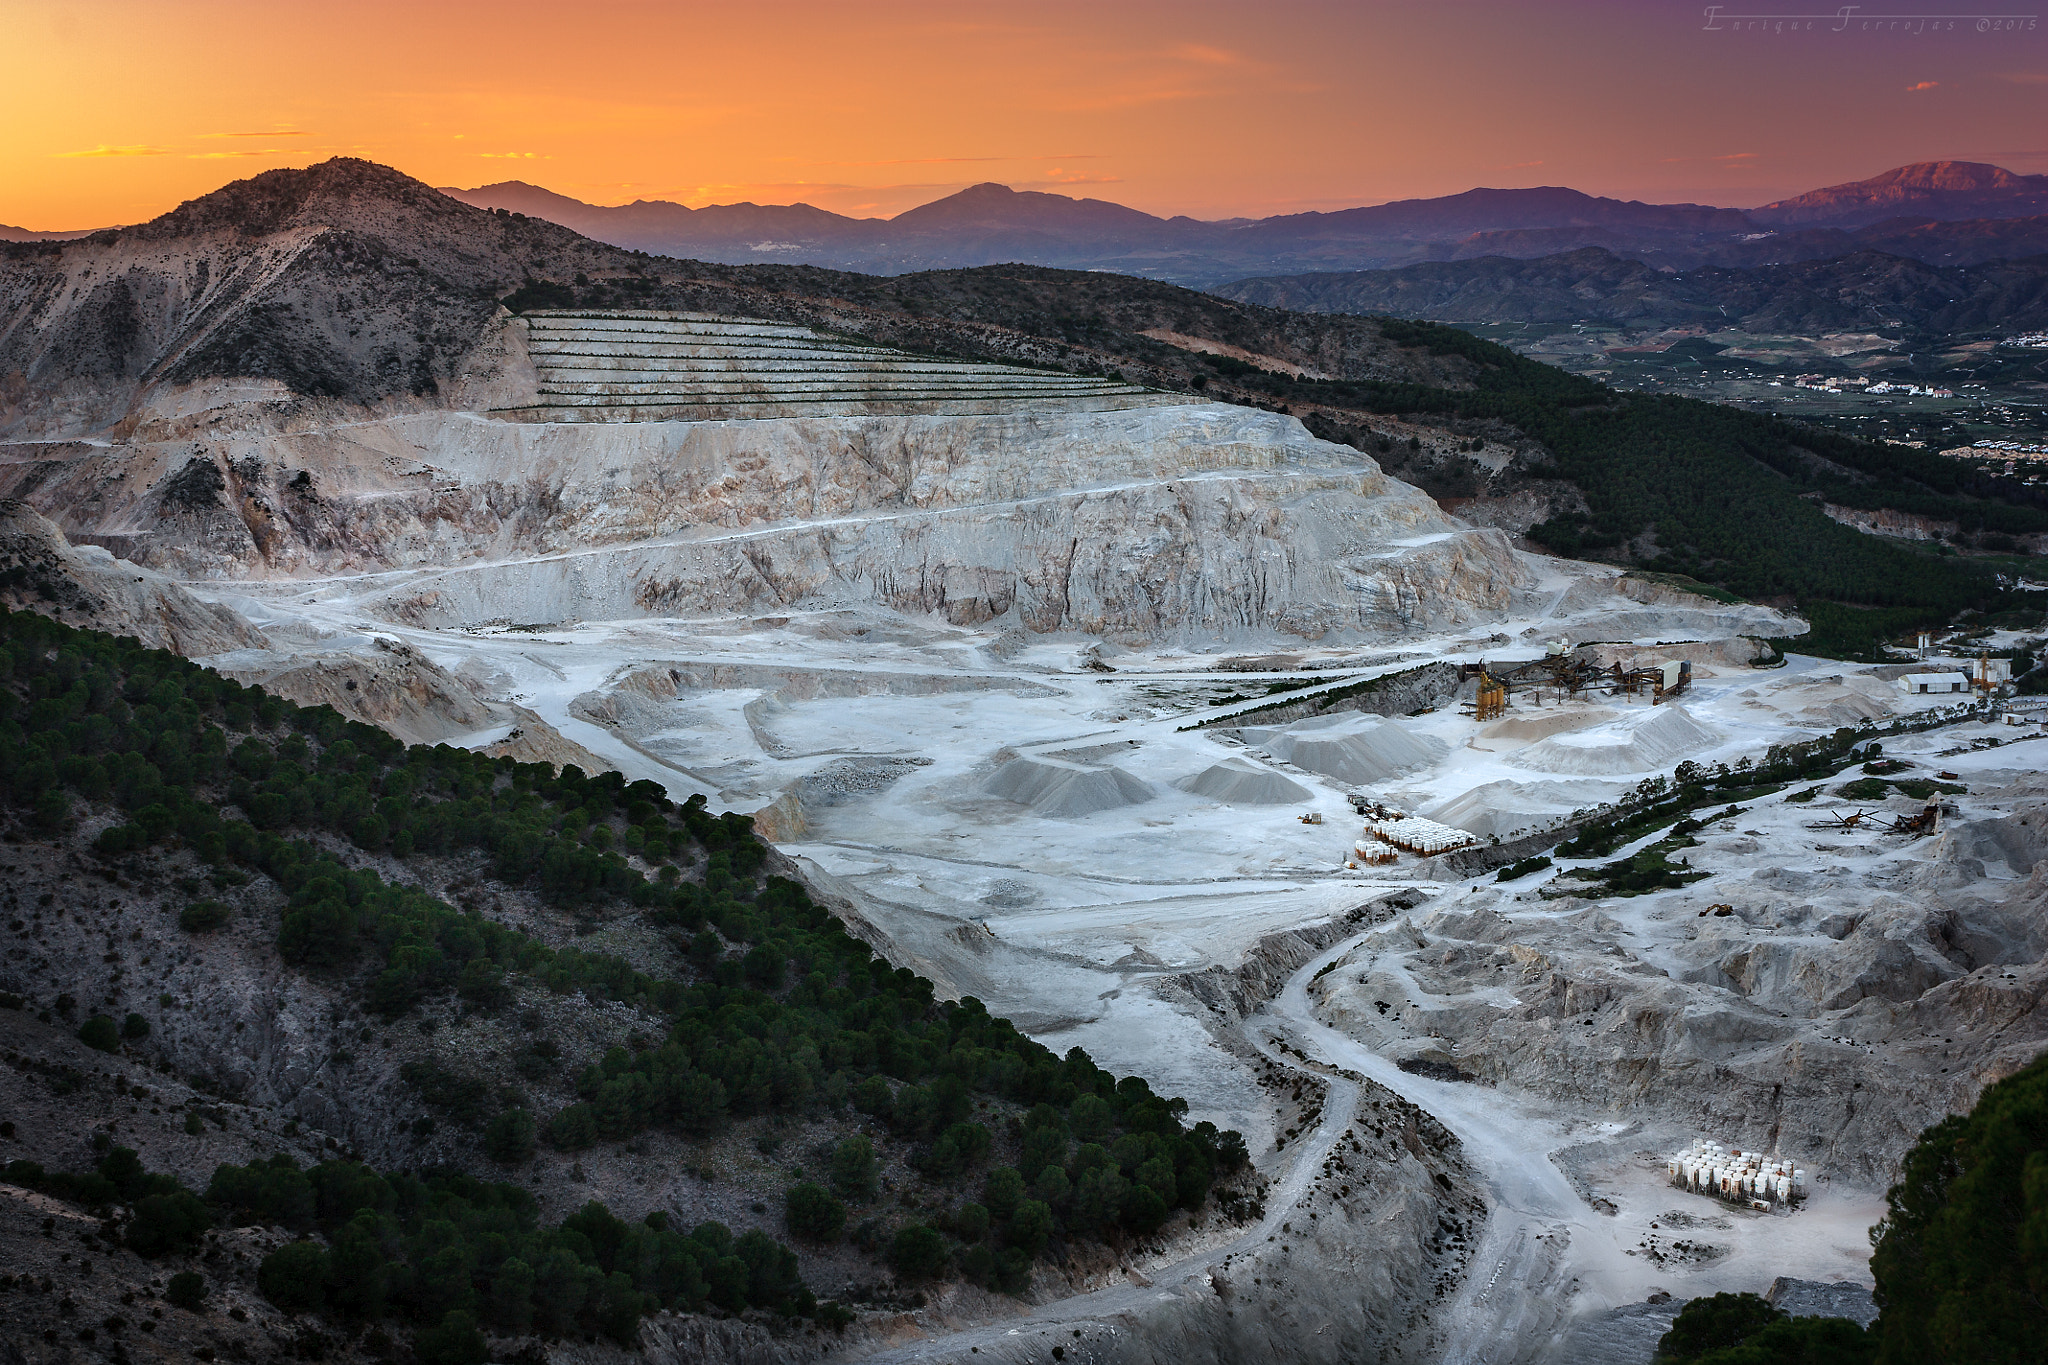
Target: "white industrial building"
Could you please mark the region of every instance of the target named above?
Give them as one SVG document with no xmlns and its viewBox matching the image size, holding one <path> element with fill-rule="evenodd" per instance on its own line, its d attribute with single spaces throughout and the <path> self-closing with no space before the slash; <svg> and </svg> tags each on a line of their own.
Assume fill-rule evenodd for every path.
<svg viewBox="0 0 2048 1365">
<path fill-rule="evenodd" d="M 1910 673 L 1900 676 L 1895 684 L 1900 691 L 1911 695 L 1961 693 L 1969 690 L 1969 679 L 1960 672 L 1941 672 L 1937 673 Z"/>
</svg>

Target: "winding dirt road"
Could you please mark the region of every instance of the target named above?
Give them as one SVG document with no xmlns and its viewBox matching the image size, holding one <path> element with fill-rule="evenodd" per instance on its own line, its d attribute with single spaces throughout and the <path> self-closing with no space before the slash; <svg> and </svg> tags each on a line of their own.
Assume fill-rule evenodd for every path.
<svg viewBox="0 0 2048 1365">
<path fill-rule="evenodd" d="M 1352 1124 L 1362 1087 L 1349 1077 L 1302 1067 L 1281 1045 L 1381 1086 L 1429 1112 L 1461 1141 L 1465 1160 L 1485 1185 L 1490 1218 L 1460 1290 L 1434 1321 L 1435 1357 L 1450 1365 L 1514 1365 L 1543 1358 L 1570 1314 L 1579 1279 L 1621 1250 L 1554 1163 L 1530 1155 L 1545 1149 L 1541 1125 L 1490 1089 L 1413 1076 L 1313 1017 L 1307 987 L 1319 971 L 1348 952 L 1373 929 L 1339 943 L 1297 970 L 1266 1010 L 1243 1021 L 1246 1038 L 1276 1065 L 1313 1075 L 1329 1088 L 1314 1134 L 1292 1145 L 1292 1162 L 1268 1189 L 1265 1218 L 1235 1239 L 1146 1274 L 1150 1283 L 1120 1285 L 1042 1305 L 1024 1316 L 889 1348 L 865 1358 L 879 1362 L 1038 1358 L 1049 1344 L 1092 1348 L 1076 1358 L 1099 1358 L 1136 1317 L 1176 1300 L 1200 1300 L 1215 1294 L 1208 1276 L 1227 1259 L 1260 1250 L 1294 1213 L 1342 1133 Z"/>
</svg>

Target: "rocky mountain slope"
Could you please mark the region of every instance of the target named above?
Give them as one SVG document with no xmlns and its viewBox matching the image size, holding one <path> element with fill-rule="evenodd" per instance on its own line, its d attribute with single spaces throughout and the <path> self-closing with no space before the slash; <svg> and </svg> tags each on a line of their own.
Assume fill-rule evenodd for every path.
<svg viewBox="0 0 2048 1365">
<path fill-rule="evenodd" d="M 194 200 L 151 222 L 67 241 L 9 244 L 0 250 L 0 368 L 8 377 L 0 425 L 18 428 L 22 419 L 92 431 L 123 419 L 143 387 L 170 391 L 198 379 L 231 376 L 254 381 L 250 396 L 385 400 L 430 395 L 452 376 L 503 292 L 537 270 L 634 270 L 631 258 L 552 225 L 482 214 L 372 163 L 338 159 L 308 170 L 268 173 Z"/>
<path fill-rule="evenodd" d="M 192 657 L 261 646 L 261 634 L 233 610 L 199 600 L 161 574 L 118 559 L 99 546 L 71 547 L 57 527 L 23 503 L 0 501 L 0 603 L 14 610 L 37 610 L 70 624 L 133 637 L 149 646 Z"/>
</svg>

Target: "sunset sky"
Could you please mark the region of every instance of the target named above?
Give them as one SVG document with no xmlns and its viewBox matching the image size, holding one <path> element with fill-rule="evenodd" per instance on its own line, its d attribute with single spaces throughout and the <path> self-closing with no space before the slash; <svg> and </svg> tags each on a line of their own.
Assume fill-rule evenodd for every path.
<svg viewBox="0 0 2048 1365">
<path fill-rule="evenodd" d="M 1795 33 L 1708 27 L 1704 5 L 1656 0 L 1349 3 L 869 3 L 759 0 L 746 4 L 266 0 L 1 0 L 0 223 L 45 231 L 141 221 L 237 177 L 343 154 L 373 158 L 440 186 L 523 179 L 591 202 L 810 203 L 844 213 L 885 217 L 981 180 L 1109 199 L 1153 212 L 1215 218 L 1341 207 L 1490 186 L 1557 184 L 1628 198 L 1749 205 L 1913 161 L 1955 157 L 2048 172 L 2048 24 L 1986 34 L 1967 18 L 1932 33 L 1879 23 Z M 2048 4 L 1985 6 L 1918 0 L 1862 12 L 2048 12 Z M 1833 12 L 1829 4 L 1724 7 Z"/>
</svg>

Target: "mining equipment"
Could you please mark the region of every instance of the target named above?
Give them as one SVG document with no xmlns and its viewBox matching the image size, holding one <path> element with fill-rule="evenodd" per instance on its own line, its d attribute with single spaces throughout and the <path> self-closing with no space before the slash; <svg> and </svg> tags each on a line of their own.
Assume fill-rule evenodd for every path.
<svg viewBox="0 0 2048 1365">
<path fill-rule="evenodd" d="M 1809 830 L 1842 832 L 1859 830 L 1862 822 L 1873 812 L 1858 810 L 1850 814 L 1833 816 L 1822 822 L 1808 824 Z"/>
<path fill-rule="evenodd" d="M 1939 803 L 1928 803 L 1918 814 L 1894 817 L 1891 826 L 1891 832 L 1915 837 L 1938 833 L 1941 810 Z"/>
<path fill-rule="evenodd" d="M 1482 666 L 1472 712 L 1474 719 L 1483 722 L 1499 718 L 1505 712 L 1507 699 L 1507 687 L 1503 681 L 1484 671 Z"/>
<path fill-rule="evenodd" d="M 1684 693 L 1693 676 L 1690 660 L 1673 660 L 1650 666 L 1625 667 L 1619 662 L 1605 668 L 1574 653 L 1560 640 L 1541 658 L 1510 664 L 1490 664 L 1485 661 L 1460 666 L 1460 680 L 1476 679 L 1478 688 L 1469 713 L 1479 722 L 1500 717 L 1515 691 L 1550 689 L 1561 699 L 1601 690 L 1610 695 L 1648 694 L 1656 705 Z"/>
</svg>

